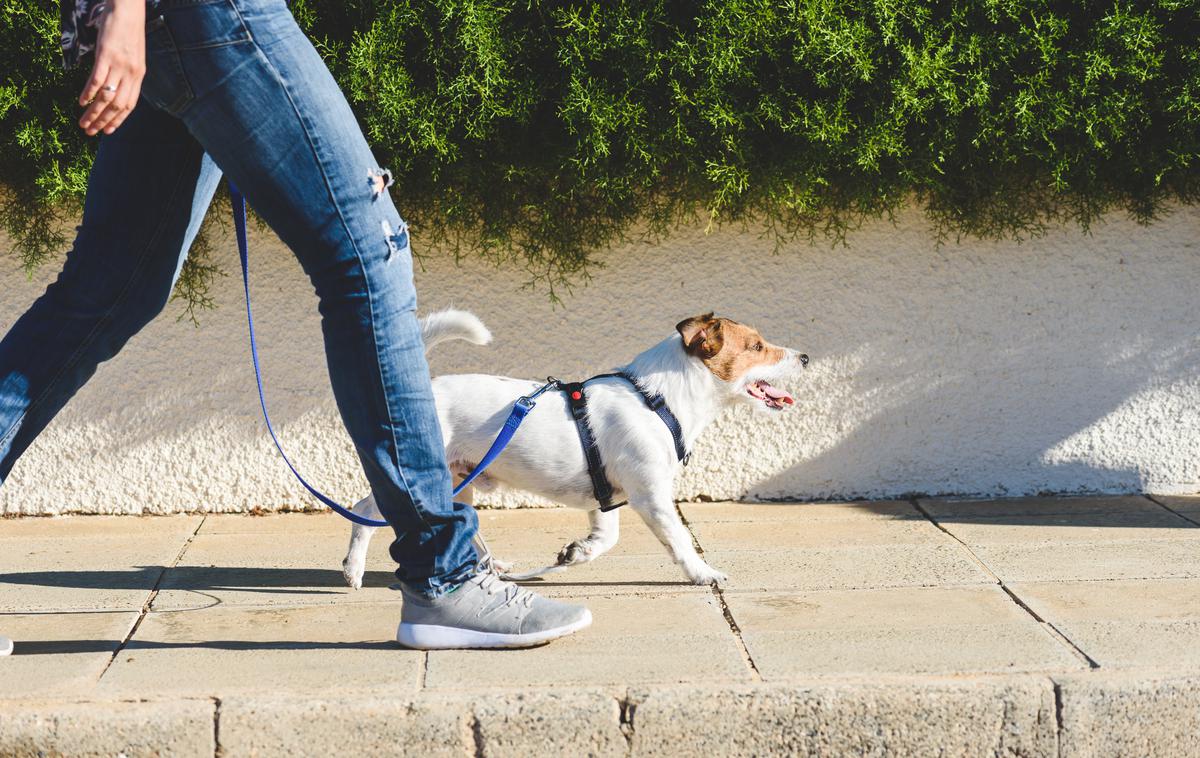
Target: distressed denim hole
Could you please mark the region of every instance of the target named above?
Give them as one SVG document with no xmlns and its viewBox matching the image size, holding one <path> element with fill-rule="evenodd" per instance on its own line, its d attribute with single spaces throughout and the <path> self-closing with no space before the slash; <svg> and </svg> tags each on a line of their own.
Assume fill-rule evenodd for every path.
<svg viewBox="0 0 1200 758">
<path fill-rule="evenodd" d="M 401 221 L 400 229 L 395 231 L 386 219 L 381 222 L 381 227 L 388 245 L 389 252 L 387 260 L 391 261 L 396 254 L 403 252 L 408 248 L 409 244 L 408 226 L 406 222 Z"/>
<path fill-rule="evenodd" d="M 394 181 L 392 174 L 389 170 L 381 168 L 376 168 L 368 170 L 368 178 L 372 191 L 372 200 L 376 199 L 383 194 L 386 189 L 393 185 Z"/>
</svg>

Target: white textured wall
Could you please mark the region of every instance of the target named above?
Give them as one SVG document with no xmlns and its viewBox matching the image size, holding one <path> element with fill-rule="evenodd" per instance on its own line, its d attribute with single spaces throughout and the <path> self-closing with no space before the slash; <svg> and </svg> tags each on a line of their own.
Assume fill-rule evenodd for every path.
<svg viewBox="0 0 1200 758">
<path fill-rule="evenodd" d="M 850 248 L 796 246 L 775 257 L 753 233 L 685 231 L 660 246 L 634 245 L 605 254 L 608 265 L 555 310 L 541 291 L 521 290 L 524 274 L 472 262 L 459 269 L 442 257 L 429 258 L 417 278 L 423 310 L 452 305 L 474 309 L 497 335 L 492 347 L 445 346 L 432 358 L 434 372 L 492 371 L 524 376 L 581 377 L 623 361 L 671 330 L 676 320 L 709 309 L 755 325 L 770 339 L 811 354 L 811 370 L 793 389 L 799 403 L 780 417 L 734 412 L 707 432 L 679 487 L 680 498 L 848 498 L 924 493 L 1012 495 L 1042 492 L 1200 491 L 1200 307 L 1200 209 L 1183 209 L 1146 228 L 1114 215 L 1087 236 L 1072 227 L 1024 244 L 970 241 L 938 247 L 917 210 L 852 234 Z M 201 329 L 176 320 L 178 303 L 100 371 L 19 463 L 0 495 L 0 512 L 161 512 L 197 509 L 227 510 L 309 504 L 272 449 L 258 415 L 231 239 L 222 261 L 231 275 L 217 285 L 218 311 L 204 314 Z M 336 497 L 351 501 L 366 490 L 327 388 L 314 296 L 290 254 L 269 234 L 252 238 L 254 290 L 270 401 L 289 452 L 308 477 Z M 31 284 L 8 256 L 0 257 L 0 331 L 6 329 L 53 275 L 47 268 Z"/>
</svg>

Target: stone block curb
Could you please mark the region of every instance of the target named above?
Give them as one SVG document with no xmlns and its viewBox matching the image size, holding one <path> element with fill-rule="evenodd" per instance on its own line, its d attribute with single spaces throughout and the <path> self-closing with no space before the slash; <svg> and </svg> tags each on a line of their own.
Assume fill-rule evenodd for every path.
<svg viewBox="0 0 1200 758">
<path fill-rule="evenodd" d="M 1200 755 L 1200 675 L 1164 675 L 1155 678 L 1140 674 L 1081 675 L 1054 677 L 1059 689 L 1062 722 L 1060 755 L 1064 758 L 1142 756 L 1177 756 Z"/>
<path fill-rule="evenodd" d="M 217 748 L 213 701 L 209 699 L 180 699 L 164 701 L 65 702 L 61 701 L 0 701 L 0 756 L 11 758 L 58 756 L 124 756 L 128 758 L 171 755 L 180 758 L 213 758 Z"/>
<path fill-rule="evenodd" d="M 888 756 L 911 755 L 973 755 L 1053 756 L 1056 752 L 1055 702 L 1052 682 L 1043 676 L 1030 678 L 864 684 L 826 684 L 743 688 L 654 690 L 630 693 L 634 704 L 632 749 L 633 755 L 855 755 Z"/>
<path fill-rule="evenodd" d="M 374 755 L 471 756 L 585 755 L 589 756 L 792 755 L 1096 756 L 1187 755 L 1200 753 L 1200 676 L 1095 673 L 957 678 L 921 678 L 744 685 L 646 687 L 617 692 L 600 689 L 480 690 L 454 695 L 336 695 L 272 692 L 216 698 L 143 701 L 0 701 L 0 756 L 273 756 L 277 755 L 370 756 Z"/>
</svg>

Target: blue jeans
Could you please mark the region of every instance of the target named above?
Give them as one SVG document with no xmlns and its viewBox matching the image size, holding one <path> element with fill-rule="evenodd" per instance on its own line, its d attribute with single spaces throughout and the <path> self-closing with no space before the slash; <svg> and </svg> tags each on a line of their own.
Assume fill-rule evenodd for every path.
<svg viewBox="0 0 1200 758">
<path fill-rule="evenodd" d="M 281 0 L 162 0 L 159 13 L 147 20 L 147 72 L 139 105 L 112 135 L 103 138 L 89 180 L 82 224 L 60 276 L 0 341 L 0 484 L 19 456 L 95 370 L 163 309 L 223 172 L 242 190 L 249 202 L 296 255 L 318 295 L 328 368 L 336 401 L 378 505 L 397 535 L 391 549 L 399 579 L 418 592 L 435 597 L 471 574 L 478 559 L 472 540 L 479 524 L 471 506 L 454 503 L 418 320 L 407 228 L 382 185 L 372 153 L 334 79 Z"/>
</svg>

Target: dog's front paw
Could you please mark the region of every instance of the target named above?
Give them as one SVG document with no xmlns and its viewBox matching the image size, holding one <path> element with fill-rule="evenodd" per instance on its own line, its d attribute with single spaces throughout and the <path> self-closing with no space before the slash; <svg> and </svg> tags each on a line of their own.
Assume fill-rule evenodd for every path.
<svg viewBox="0 0 1200 758">
<path fill-rule="evenodd" d="M 721 585 L 728 581 L 728 576 L 706 564 L 700 566 L 685 568 L 685 574 L 690 582 L 697 585 Z"/>
<path fill-rule="evenodd" d="M 557 557 L 557 566 L 568 566 L 588 562 L 592 560 L 594 556 L 591 544 L 585 539 L 580 539 L 572 542 L 562 548 Z"/>
<path fill-rule="evenodd" d="M 360 562 L 352 561 L 349 557 L 343 561 L 343 575 L 346 582 L 352 589 L 357 590 L 361 588 L 365 566 Z"/>
</svg>

